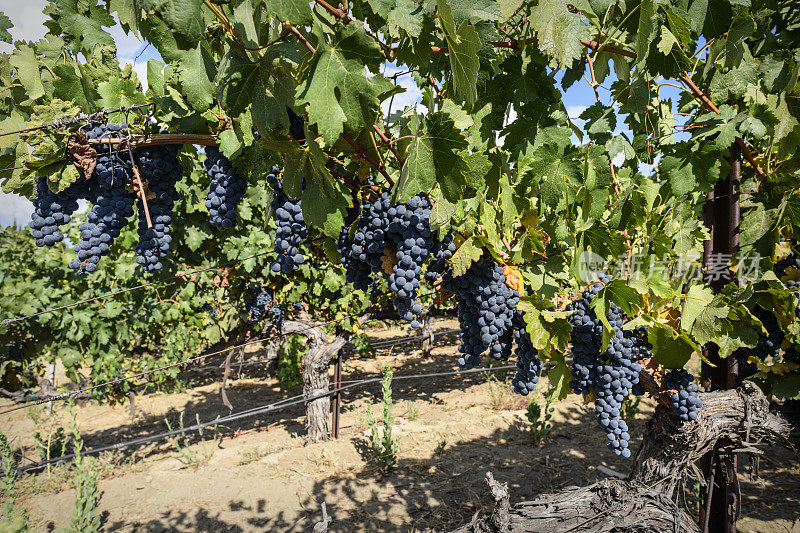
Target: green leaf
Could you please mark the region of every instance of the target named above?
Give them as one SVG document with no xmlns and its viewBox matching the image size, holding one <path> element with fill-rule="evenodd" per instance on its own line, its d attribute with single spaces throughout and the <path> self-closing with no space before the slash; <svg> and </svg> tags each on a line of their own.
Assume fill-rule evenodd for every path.
<svg viewBox="0 0 800 533">
<path fill-rule="evenodd" d="M 40 72 L 40 66 L 34 50 L 32 47 L 26 44 L 20 44 L 14 51 L 10 59 L 11 64 L 16 70 L 16 74 L 23 86 L 29 99 L 35 100 L 45 95 L 44 87 L 42 83 Z"/>
<path fill-rule="evenodd" d="M 263 0 L 267 13 L 282 21 L 288 22 L 295 25 L 305 25 L 311 23 L 311 7 L 309 2 L 305 0 Z"/>
<path fill-rule="evenodd" d="M 691 286 L 685 297 L 681 317 L 681 327 L 684 331 L 691 332 L 694 324 L 697 319 L 710 305 L 714 297 L 714 293 L 710 287 L 703 285 L 696 284 Z M 727 316 L 727 310 L 726 310 L 723 316 Z"/>
<path fill-rule="evenodd" d="M 114 77 L 100 83 L 97 87 L 97 91 L 100 96 L 100 107 L 108 108 L 115 107 L 119 107 L 146 104 L 146 99 L 139 86 L 136 82 L 131 79 L 125 79 Z"/>
<path fill-rule="evenodd" d="M 499 0 L 499 8 L 502 14 L 503 20 L 508 20 L 523 4 L 524 0 Z"/>
<path fill-rule="evenodd" d="M 556 364 L 548 370 L 548 379 L 551 389 L 549 393 L 554 401 L 563 400 L 570 394 L 571 390 L 569 384 L 572 379 L 571 372 L 566 363 L 564 354 L 557 354 L 559 356 L 550 360 Z"/>
<path fill-rule="evenodd" d="M 656 17 L 655 8 L 653 0 L 642 0 L 639 9 L 639 18 L 636 42 L 636 62 L 641 63 L 646 61 L 649 54 L 650 46 L 655 37 Z"/>
<path fill-rule="evenodd" d="M 653 347 L 653 356 L 660 364 L 666 368 L 683 368 L 697 348 L 684 334 L 678 335 L 669 326 L 658 323 L 652 323 L 648 329 L 648 339 Z"/>
<path fill-rule="evenodd" d="M 109 0 L 109 12 L 113 13 L 116 12 L 121 26 L 126 33 L 131 31 L 138 37 L 138 26 L 139 12 L 136 0 Z"/>
<path fill-rule="evenodd" d="M 364 127 L 373 125 L 379 113 L 382 96 L 395 89 L 393 84 L 380 75 L 366 77 L 365 66 L 377 69 L 382 57 L 377 43 L 367 36 L 361 23 L 352 22 L 345 26 L 338 25 L 334 45 L 329 45 L 324 41 L 318 45 L 315 53 L 309 64 L 307 77 L 297 86 L 296 103 L 300 105 L 307 104 L 309 123 L 316 123 L 328 146 L 334 144 L 343 132 L 358 132 Z"/>
<path fill-rule="evenodd" d="M 13 23 L 11 21 L 4 13 L 0 12 L 0 42 L 12 43 L 12 36 L 8 30 L 13 27 Z"/>
<path fill-rule="evenodd" d="M 737 67 L 743 59 L 745 52 L 745 40 L 751 36 L 756 30 L 755 22 L 751 16 L 746 10 L 741 10 L 732 23 L 730 28 L 722 42 L 722 52 L 721 57 L 724 67 L 728 69 Z"/>
<path fill-rule="evenodd" d="M 301 147 L 294 143 L 293 150 L 285 154 L 284 186 L 287 194 L 295 198 L 300 196 L 305 222 L 333 239 L 338 237 L 344 224 L 346 209 L 352 205 L 349 189 L 339 180 L 333 178 L 326 166 L 327 158 L 318 145 L 313 141 Z M 305 189 L 301 187 L 304 179 L 306 184 Z"/>
<path fill-rule="evenodd" d="M 447 0 L 437 0 L 437 4 L 439 16 L 448 46 L 450 63 L 453 74 L 455 93 L 471 108 L 477 97 L 477 82 L 480 65 L 477 53 L 483 45 L 475 28 L 465 21 L 456 29 L 453 13 Z"/>
<path fill-rule="evenodd" d="M 183 49 L 194 49 L 204 37 L 206 25 L 203 15 L 204 9 L 203 0 L 144 0 L 144 8 L 149 11 L 155 11 L 171 30 L 179 46 Z"/>
<path fill-rule="evenodd" d="M 585 47 L 581 44 L 580 40 L 591 40 L 590 27 L 583 20 L 583 14 L 570 12 L 565 1 L 559 0 L 540 0 L 537 5 L 531 8 L 531 13 L 528 19 L 536 34 L 540 50 L 554 59 L 560 67 L 571 65 L 574 60 L 582 57 L 585 52 Z"/>
<path fill-rule="evenodd" d="M 225 56 L 219 68 L 216 94 L 224 110 L 233 117 L 237 117 L 251 105 L 254 125 L 263 136 L 280 124 L 288 127 L 288 117 L 286 108 L 294 103 L 294 84 L 290 69 L 280 63 L 274 51 L 268 50 L 263 56 L 253 60 L 244 52 L 237 48 L 232 48 Z"/>
<path fill-rule="evenodd" d="M 56 65 L 53 69 L 57 77 L 53 82 L 54 92 L 54 96 L 62 100 L 75 102 L 85 113 L 93 113 L 97 108 L 95 102 L 101 98 L 96 89 L 94 82 L 80 63 L 68 63 L 66 64 Z"/>
<path fill-rule="evenodd" d="M 467 19 L 475 23 L 486 21 L 488 22 L 501 20 L 503 17 L 500 6 L 496 0 L 449 0 L 449 4 L 452 10 L 453 17 L 457 26 Z"/>
<path fill-rule="evenodd" d="M 462 133 L 456 127 L 449 115 L 440 112 L 427 115 L 422 129 L 411 142 L 408 151 L 408 155 L 402 169 L 401 176 L 393 192 L 393 201 L 405 201 L 422 191 L 429 192 L 438 181 L 444 195 L 452 203 L 460 200 L 466 186 L 465 173 L 474 171 L 478 173 L 485 168 L 482 160 L 470 158 L 470 162 L 465 161 L 461 152 L 467 147 L 467 142 Z"/>
<path fill-rule="evenodd" d="M 115 46 L 114 39 L 103 27 L 112 27 L 117 23 L 106 9 L 105 5 L 97 4 L 80 0 L 60 0 L 51 2 L 43 11 L 52 18 L 44 24 L 56 35 L 61 35 L 74 52 L 83 52 L 87 55 L 97 48 L 104 46 Z"/>
<path fill-rule="evenodd" d="M 464 275 L 469 268 L 473 263 L 481 258 L 483 251 L 480 241 L 475 236 L 471 236 L 458 248 L 451 259 L 452 269 L 454 278 Z"/>
<path fill-rule="evenodd" d="M 433 231 L 445 226 L 451 221 L 451 218 L 456 209 L 456 203 L 450 203 L 443 195 L 440 189 L 436 189 L 432 199 L 432 205 L 429 222 L 431 230 Z"/>
</svg>

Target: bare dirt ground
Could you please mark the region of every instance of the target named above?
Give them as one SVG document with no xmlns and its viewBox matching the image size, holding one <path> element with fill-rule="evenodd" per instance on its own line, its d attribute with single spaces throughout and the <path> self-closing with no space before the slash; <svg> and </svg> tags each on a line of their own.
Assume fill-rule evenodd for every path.
<svg viewBox="0 0 800 533">
<path fill-rule="evenodd" d="M 608 452 L 590 406 L 575 396 L 554 405 L 552 435 L 542 444 L 532 443 L 525 411 L 529 400 L 511 394 L 508 376 L 497 371 L 498 381 L 488 373 L 396 381 L 393 385 L 395 423 L 394 432 L 399 438 L 398 468 L 383 476 L 373 461 L 366 437 L 366 406 L 371 403 L 380 414 L 379 384 L 354 387 L 343 392 L 341 436 L 335 441 L 304 445 L 303 405 L 244 419 L 191 441 L 189 462 L 170 441 L 104 454 L 96 462 L 100 474 L 101 506 L 107 531 L 308 531 L 321 519 L 320 504 L 324 501 L 333 519 L 331 531 L 420 531 L 426 528 L 445 529 L 465 522 L 478 510 L 491 510 L 491 499 L 483 478 L 487 470 L 510 487 L 513 502 L 572 485 L 583 485 L 607 476 L 599 465 L 625 474 L 629 462 Z M 229 414 L 219 397 L 221 371 L 211 369 L 203 384 L 180 393 L 137 396 L 134 420 L 127 406 L 80 405 L 76 413 L 87 448 L 166 431 L 165 417 L 175 426 L 180 411 L 185 411 L 185 425 Z M 800 532 L 800 461 L 795 453 L 775 448 L 769 449 L 757 469 L 748 464 L 741 465 L 742 509 L 740 532 Z M 383 365 L 391 364 L 396 376 L 455 370 L 455 335 L 438 336 L 431 357 L 423 357 L 416 342 L 379 350 L 375 359 L 348 359 L 344 366 L 344 381 L 379 376 Z M 33 528 L 45 531 L 68 525 L 74 497 L 67 466 L 56 466 L 45 472 L 20 477 L 21 502 L 29 510 Z M 236 412 L 274 402 L 301 393 L 299 388 L 287 391 L 259 367 L 246 367 L 241 376 L 228 382 L 228 395 Z M 27 458 L 39 460 L 31 434 L 67 425 L 68 413 L 62 404 L 48 418 L 41 407 L 18 411 L 0 421 L 0 428 Z M 629 423 L 635 448 L 654 405 L 643 399 L 638 416 Z M 372 341 L 407 338 L 409 331 L 393 328 L 370 331 Z M 547 380 L 541 380 L 534 399 L 543 406 Z M 437 331 L 457 327 L 454 320 L 438 320 Z M 687 484 L 687 503 L 691 504 L 695 485 Z"/>
</svg>

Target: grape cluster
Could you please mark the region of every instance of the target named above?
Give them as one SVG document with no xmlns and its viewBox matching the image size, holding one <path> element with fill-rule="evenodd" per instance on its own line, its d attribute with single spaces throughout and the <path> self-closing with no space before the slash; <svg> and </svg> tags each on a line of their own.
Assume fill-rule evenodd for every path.
<svg viewBox="0 0 800 533">
<path fill-rule="evenodd" d="M 134 212 L 135 195 L 125 188 L 132 176 L 132 162 L 127 159 L 127 155 L 121 152 L 114 152 L 100 151 L 92 177 L 91 192 L 93 204 L 86 221 L 80 225 L 80 241 L 73 247 L 79 256 L 68 265 L 80 274 L 95 271 L 101 257 L 107 254 L 111 246 Z M 86 132 L 88 138 L 119 138 L 122 126 L 114 124 L 101 124 Z"/>
<path fill-rule="evenodd" d="M 389 218 L 388 212 L 391 206 L 390 198 L 388 193 L 384 193 L 373 202 L 365 202 L 360 217 L 356 208 L 351 209 L 346 224 L 337 240 L 337 249 L 340 254 L 342 263 L 345 268 L 347 281 L 359 289 L 366 290 L 373 284 L 373 274 L 380 272 L 382 268 L 381 259 L 386 247 Z M 350 228 L 355 222 L 355 226 L 350 237 Z"/>
<path fill-rule="evenodd" d="M 739 366 L 739 381 L 749 378 L 758 371 L 757 365 L 749 360 L 750 357 L 755 357 L 764 362 L 769 357 L 776 357 L 779 355 L 785 336 L 781 329 L 776 317 L 773 313 L 757 305 L 752 312 L 755 317 L 760 321 L 767 333 L 759 332 L 759 337 L 756 346 L 751 348 L 742 348 L 733 353 L 737 358 Z"/>
<path fill-rule="evenodd" d="M 428 268 L 425 275 L 428 282 L 433 284 L 442 274 L 446 266 L 448 260 L 451 259 L 456 250 L 452 234 L 448 234 L 443 238 L 434 242 L 433 259 Z"/>
<path fill-rule="evenodd" d="M 304 256 L 299 251 L 299 247 L 308 235 L 308 230 L 303 217 L 300 200 L 289 198 L 284 191 L 279 168 L 274 165 L 267 177 L 268 184 L 273 188 L 273 198 L 271 204 L 272 209 L 275 215 L 276 229 L 276 240 L 274 250 L 277 255 L 271 266 L 272 271 L 286 274 L 298 269 L 305 260 Z"/>
<path fill-rule="evenodd" d="M 138 229 L 139 241 L 136 247 L 137 261 L 146 271 L 159 271 L 162 267 L 161 260 L 167 255 L 172 239 L 170 228 L 175 201 L 178 197 L 176 185 L 183 175 L 183 168 L 177 157 L 180 147 L 175 145 L 165 146 L 144 147 L 135 152 L 135 161 L 141 175 L 147 178 L 149 191 L 154 195 L 148 199 L 148 207 L 153 226 L 148 228 L 143 203 L 138 204 Z"/>
<path fill-rule="evenodd" d="M 395 294 L 393 303 L 400 317 L 409 322 L 413 328 L 421 327 L 415 316 L 421 311 L 421 305 L 416 302 L 423 265 L 437 245 L 429 227 L 431 203 L 427 195 L 423 193 L 411 198 L 408 202 L 392 205 L 389 194 L 385 193 L 372 202 L 365 202 L 360 217 L 354 208 L 348 212 L 346 224 L 337 240 L 337 249 L 346 272 L 347 281 L 362 291 L 374 286 L 374 274 L 382 271 L 385 250 L 394 250 L 395 260 L 388 278 L 389 287 Z"/>
<path fill-rule="evenodd" d="M 237 221 L 236 208 L 244 196 L 247 188 L 247 180 L 238 174 L 228 158 L 217 147 L 207 147 L 206 152 L 206 159 L 203 164 L 210 179 L 209 191 L 205 204 L 209 212 L 211 224 L 220 230 L 236 227 Z"/>
<path fill-rule="evenodd" d="M 604 284 L 611 280 L 610 276 L 600 274 L 600 283 L 595 283 L 582 293 L 582 299 L 570 304 L 567 310 L 574 310 L 568 319 L 573 327 L 571 335 L 573 354 L 572 380 L 570 386 L 579 394 L 593 394 L 595 398 L 595 415 L 598 422 L 606 433 L 609 447 L 615 454 L 630 457 L 628 425 L 621 417 L 622 404 L 633 388 L 635 393 L 642 393 L 638 378 L 642 366 L 637 362 L 653 348 L 646 342 L 646 333 L 643 329 L 623 331 L 624 318 L 622 312 L 615 304 L 610 303 L 606 317 L 613 330 L 613 335 L 606 350 L 601 354 L 602 324 L 591 305 Z"/>
<path fill-rule="evenodd" d="M 393 301 L 395 308 L 403 319 L 410 322 L 413 329 L 421 326 L 415 317 L 421 310 L 420 304 L 416 303 L 417 291 L 422 272 L 422 266 L 429 256 L 434 247 L 434 240 L 429 227 L 430 212 L 432 205 L 426 193 L 421 193 L 403 204 L 391 207 L 387 210 L 389 221 L 387 233 L 396 248 L 396 262 L 389 277 L 389 288 L 397 294 Z"/>
<path fill-rule="evenodd" d="M 471 265 L 464 275 L 454 278 L 451 273 L 445 273 L 443 280 L 443 288 L 448 291 L 454 293 L 457 303 L 460 329 L 460 344 L 459 351 L 462 355 L 458 361 L 461 367 L 469 369 L 481 364 L 481 356 L 488 348 L 490 357 L 501 359 L 510 355 L 510 338 L 507 333 L 511 328 L 519 297 L 519 293 L 507 286 L 503 268 L 491 258 L 482 258 Z"/>
<path fill-rule="evenodd" d="M 781 279 L 787 275 L 786 270 L 790 267 L 800 272 L 800 257 L 795 250 L 793 246 L 789 255 L 785 258 L 780 260 L 774 265 L 773 270 L 777 277 Z M 786 279 L 784 283 L 788 289 L 793 289 L 800 287 L 800 281 L 791 279 Z M 795 244 L 791 239 L 781 238 L 781 242 L 788 242 Z"/>
<path fill-rule="evenodd" d="M 248 316 L 251 323 L 255 323 L 259 322 L 265 317 L 267 310 L 271 308 L 272 302 L 272 297 L 269 291 L 263 286 L 259 284 L 248 284 L 246 287 L 248 297 L 245 303 Z"/>
<path fill-rule="evenodd" d="M 677 390 L 671 395 L 671 399 L 675 413 L 684 421 L 692 421 L 697 419 L 698 410 L 704 405 L 698 396 L 699 389 L 698 386 L 694 381 L 695 377 L 684 369 L 672 369 L 664 376 L 663 387 L 666 390 Z"/>
<path fill-rule="evenodd" d="M 269 309 L 272 320 L 274 326 L 279 334 L 282 334 L 285 318 L 285 313 L 283 308 L 277 305 L 276 305 Z"/>
<path fill-rule="evenodd" d="M 59 193 L 53 193 L 48 186 L 48 178 L 39 175 L 36 179 L 36 195 L 33 202 L 35 209 L 31 216 L 32 220 L 29 225 L 37 246 L 50 246 L 65 239 L 58 227 L 71 222 L 71 216 L 78 207 L 78 199 L 88 195 L 88 182 L 81 177 L 67 188 Z"/>
<path fill-rule="evenodd" d="M 538 357 L 538 351 L 533 345 L 521 315 L 517 313 L 514 318 L 513 323 L 513 336 L 517 343 L 516 353 L 517 359 L 516 365 L 517 371 L 512 381 L 512 385 L 516 393 L 526 396 L 534 390 L 542 370 L 542 362 Z"/>
</svg>

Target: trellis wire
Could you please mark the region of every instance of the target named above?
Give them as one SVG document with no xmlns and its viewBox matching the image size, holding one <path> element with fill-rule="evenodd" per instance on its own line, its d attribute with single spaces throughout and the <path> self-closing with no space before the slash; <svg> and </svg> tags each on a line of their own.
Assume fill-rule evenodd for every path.
<svg viewBox="0 0 800 533">
<path fill-rule="evenodd" d="M 32 406 L 50 402 L 67 400 L 103 387 L 123 382 L 132 379 L 149 375 L 157 372 L 221 354 L 253 344 L 281 338 L 289 335 L 298 334 L 316 328 L 361 316 L 364 312 L 360 312 L 310 325 L 305 328 L 285 333 L 278 333 L 252 340 L 214 352 L 198 356 L 124 377 L 118 378 L 89 387 L 68 392 L 23 403 L 7 410 L 0 411 L 0 415 L 12 412 Z M 428 293 L 417 295 L 421 297 L 435 294 L 436 290 Z"/>
<path fill-rule="evenodd" d="M 277 253 L 272 250 L 268 251 L 262 252 L 243 258 L 232 259 L 226 262 L 211 266 L 184 272 L 165 278 L 127 288 L 109 292 L 98 296 L 82 300 L 61 306 L 47 309 L 31 314 L 18 317 L 8 318 L 1 321 L 0 325 L 6 325 L 42 315 L 70 308 L 79 305 L 144 288 L 163 283 L 172 282 L 179 278 L 184 278 L 199 273 L 224 267 L 258 257 L 270 254 Z M 326 238 L 323 236 L 307 240 L 300 244 L 306 244 Z"/>
<path fill-rule="evenodd" d="M 309 402 L 332 395 L 338 392 L 361 385 L 381 382 L 384 377 L 375 377 L 356 381 L 308 398 L 303 398 L 299 395 L 270 404 L 246 410 L 209 421 L 182 428 L 179 428 L 156 435 L 151 435 L 105 446 L 98 447 L 80 452 L 82 456 L 116 450 L 135 445 L 150 442 L 172 436 L 202 429 L 206 427 L 218 425 L 249 417 L 282 409 L 303 403 Z M 392 380 L 402 380 L 441 377 L 491 371 L 513 369 L 516 365 L 506 365 L 506 366 L 434 373 L 397 376 L 393 376 Z M 48 465 L 74 458 L 76 454 L 67 454 L 60 457 L 51 459 L 15 469 L 19 474 Z"/>
<path fill-rule="evenodd" d="M 44 129 L 57 129 L 80 123 L 102 120 L 109 114 L 114 113 L 121 112 L 126 114 L 133 110 L 149 107 L 155 107 L 155 102 L 145 104 L 140 104 L 129 106 L 122 106 L 114 108 L 109 108 L 90 114 L 82 114 L 75 117 L 69 117 L 56 120 L 50 123 L 9 132 L 0 133 L 0 137 Z"/>
</svg>

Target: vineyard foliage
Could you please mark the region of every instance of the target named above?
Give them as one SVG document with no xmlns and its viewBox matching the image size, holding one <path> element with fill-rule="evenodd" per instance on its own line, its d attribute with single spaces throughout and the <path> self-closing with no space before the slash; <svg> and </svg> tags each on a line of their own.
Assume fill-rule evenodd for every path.
<svg viewBox="0 0 800 533">
<path fill-rule="evenodd" d="M 289 301 L 308 301 L 313 315 L 334 318 L 365 304 L 373 294 L 346 289 L 335 246 L 349 211 L 385 191 L 398 203 L 426 192 L 431 201 L 430 226 L 441 237 L 453 233 L 457 249 L 448 262 L 448 273 L 458 278 L 487 253 L 522 279 L 525 290 L 517 306 L 540 359 L 557 363 L 550 376 L 558 397 L 567 395 L 571 378 L 565 359 L 571 332 L 566 303 L 590 281 L 585 274 L 587 252 L 617 273 L 591 301 L 603 326 L 605 346 L 614 330 L 605 315 L 612 304 L 629 318 L 627 329 L 645 326 L 654 359 L 664 369 L 680 369 L 703 344 L 716 342 L 723 357 L 746 355 L 767 332 L 755 309 L 771 310 L 784 334 L 783 349 L 800 346 L 800 322 L 795 267 L 774 270 L 775 263 L 789 257 L 800 220 L 800 192 L 797 185 L 800 133 L 800 10 L 795 3 L 772 0 L 575 0 L 354 0 L 335 7 L 321 0 L 51 0 L 46 10 L 49 35 L 37 42 L 15 42 L 13 53 L 0 55 L 0 169 L 3 189 L 33 197 L 36 175 L 47 175 L 54 192 L 81 178 L 76 165 L 64 158 L 68 138 L 81 125 L 18 131 L 105 108 L 151 103 L 156 129 L 136 113 L 110 112 L 108 119 L 130 122 L 131 129 L 217 135 L 219 147 L 248 181 L 247 195 L 237 214 L 244 223 L 232 230 L 211 229 L 203 202 L 208 180 L 202 170 L 203 151 L 186 144 L 180 155 L 186 173 L 174 215 L 169 272 L 252 255 L 272 249 L 267 174 L 278 164 L 286 196 L 300 199 L 310 238 L 299 273 L 273 275 L 268 256 L 198 274 L 192 279 L 130 293 L 0 327 L 4 340 L 24 342 L 28 351 L 60 358 L 75 370 L 84 359 L 97 379 L 182 358 L 233 333 L 245 318 L 237 305 L 249 276 L 270 284 Z M 14 317 L 148 279 L 133 261 L 134 232 L 119 240 L 105 265 L 90 276 L 73 276 L 59 248 L 34 252 L 21 236 L 7 229 L 2 248 L 2 316 Z M 675 265 L 697 264 L 709 235 L 703 219 L 704 200 L 716 181 L 728 175 L 732 147 L 742 151 L 740 253 L 721 262 L 737 265 L 743 281 L 715 294 L 702 278 L 680 276 Z M 155 46 L 164 62 L 149 60 L 145 88 L 130 67 L 120 67 L 108 28 L 117 24 Z M 797 365 L 777 355 L 758 362 L 755 379 L 775 397 L 798 397 L 800 383 Z M 422 92 L 421 106 L 383 111 L 401 89 L 382 73 L 387 63 L 408 72 Z M 560 90 L 587 81 L 604 89 L 581 115 L 582 129 L 569 119 Z M 304 135 L 290 135 L 294 116 L 302 117 Z M 204 309 L 225 302 L 215 320 Z M 665 86 L 680 89 L 676 102 L 665 94 Z"/>
<path fill-rule="evenodd" d="M 252 321 L 246 305 L 247 285 L 262 285 L 290 317 L 298 312 L 289 304 L 302 301 L 310 314 L 329 320 L 337 320 L 336 325 L 351 332 L 357 325 L 353 314 L 366 307 L 368 299 L 360 292 L 341 293 L 345 272 L 340 268 L 318 269 L 305 264 L 288 278 L 270 271 L 274 230 L 269 221 L 269 193 L 263 189 L 251 188 L 239 208 L 239 228 L 226 232 L 224 240 L 216 237 L 205 212 L 206 175 L 201 162 L 186 158 L 184 168 L 195 168 L 179 183 L 180 197 L 175 210 L 181 214 L 181 224 L 174 226 L 173 245 L 165 268 L 157 275 L 143 275 L 135 261 L 136 229 L 130 225 L 116 242 L 109 255 L 117 260 L 104 262 L 92 275 L 76 276 L 68 265 L 73 255 L 71 248 L 62 243 L 52 248 L 37 248 L 27 231 L 9 227 L 0 234 L 0 262 L 3 266 L 0 306 L 2 317 L 33 313 L 186 272 L 172 281 L 90 302 L 8 325 L 0 328 L 0 340 L 4 349 L 0 375 L 3 386 L 12 388 L 32 384 L 30 374 L 23 372 L 28 366 L 61 359 L 71 378 L 89 386 L 195 357 L 207 349 L 268 336 L 269 320 Z M 302 345 L 293 340 L 294 351 L 281 355 L 282 382 L 295 385 Z M 113 400 L 124 398 L 136 383 L 132 380 L 96 390 L 98 399 Z M 171 386 L 182 368 L 174 367 L 150 376 L 152 387 Z M 85 212 L 69 225 L 69 238 L 77 239 L 77 227 Z"/>
</svg>

